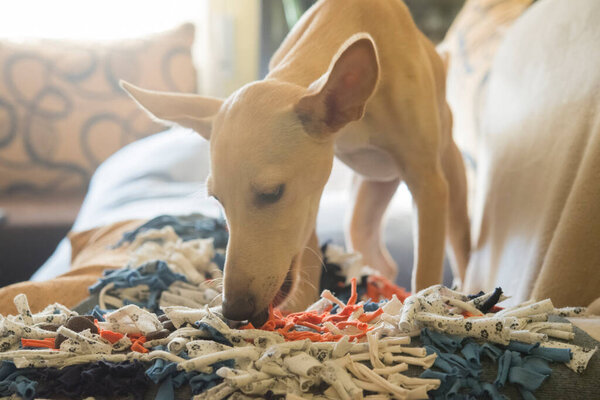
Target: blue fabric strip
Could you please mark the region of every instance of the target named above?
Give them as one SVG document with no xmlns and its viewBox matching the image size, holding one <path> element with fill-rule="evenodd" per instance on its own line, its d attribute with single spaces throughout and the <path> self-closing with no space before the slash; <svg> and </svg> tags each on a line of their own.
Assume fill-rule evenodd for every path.
<svg viewBox="0 0 600 400">
<path fill-rule="evenodd" d="M 29 379 L 24 376 L 18 376 L 10 385 L 9 390 L 26 400 L 31 400 L 35 397 L 36 389 L 38 383 Z"/>
<path fill-rule="evenodd" d="M 507 380 L 510 367 L 512 354 L 510 350 L 506 350 L 503 355 L 499 358 L 498 363 L 498 371 L 496 379 L 494 382 L 494 386 L 501 388 L 504 386 Z"/>
<path fill-rule="evenodd" d="M 499 393 L 497 387 L 492 384 L 487 382 L 483 382 L 482 385 L 483 392 L 489 396 L 493 400 L 502 400 L 507 399 L 507 397 Z"/>
<path fill-rule="evenodd" d="M 504 352 L 494 345 L 489 343 L 484 343 L 481 347 L 481 353 L 489 358 L 495 363 L 498 359 L 503 353 Z"/>
<path fill-rule="evenodd" d="M 168 375 L 163 381 L 159 387 L 155 396 L 155 400 L 175 400 L 175 391 L 173 386 L 172 377 Z"/>
<path fill-rule="evenodd" d="M 159 298 L 163 291 L 168 289 L 171 284 L 176 281 L 187 281 L 186 276 L 173 272 L 164 261 L 154 260 L 143 264 L 135 269 L 125 268 L 114 270 L 106 270 L 98 282 L 88 288 L 91 293 L 96 293 L 111 282 L 116 289 L 133 287 L 138 286 L 143 284 L 149 287 L 148 297 L 144 300 L 139 302 L 124 301 L 124 305 L 133 304 L 161 314 L 158 304 Z"/>
<path fill-rule="evenodd" d="M 496 305 L 500 298 L 503 292 L 501 288 L 497 287 L 496 289 L 495 287 L 494 293 L 482 304 L 477 308 L 481 311 L 481 312 L 485 314 L 488 313 L 491 308 Z"/>
<path fill-rule="evenodd" d="M 213 341 L 229 346 L 233 346 L 233 344 L 219 331 L 210 325 L 204 322 L 199 322 L 199 321 L 194 324 L 200 330 L 202 330 L 208 333 Z"/>
<path fill-rule="evenodd" d="M 567 363 L 572 359 L 571 349 L 541 347 L 539 343 L 532 344 L 528 344 L 520 342 L 515 341 L 511 341 L 507 348 L 511 350 L 533 355 L 543 358 L 550 361 Z"/>
<path fill-rule="evenodd" d="M 145 223 L 133 231 L 125 233 L 120 241 L 114 247 L 118 247 L 125 243 L 133 241 L 139 234 L 152 229 L 161 229 L 166 226 L 170 226 L 174 229 L 175 233 L 185 241 L 203 238 L 213 238 L 215 248 L 225 249 L 228 239 L 228 233 L 226 223 L 223 219 L 217 219 L 208 217 L 201 214 L 193 214 L 185 216 L 162 215 L 154 218 Z"/>
<path fill-rule="evenodd" d="M 440 333 L 427 328 L 422 329 L 420 337 L 423 344 L 426 345 L 431 345 L 436 347 L 446 352 L 453 352 L 457 350 L 464 340 L 462 337 L 453 335 L 445 334 Z"/>
<path fill-rule="evenodd" d="M 442 382 L 437 390 L 429 392 L 430 398 L 437 399 L 453 399 L 475 397 L 490 397 L 494 400 L 506 399 L 497 389 L 504 387 L 508 382 L 517 386 L 524 398 L 531 399 L 535 398 L 533 394 L 552 372 L 547 360 L 566 361 L 571 352 L 559 351 L 564 349 L 552 349 L 540 348 L 538 344 L 529 344 L 517 342 L 511 342 L 503 351 L 499 347 L 489 343 L 480 345 L 470 338 L 458 338 L 454 336 L 431 331 L 426 328 L 421 331 L 421 338 L 428 354 L 438 354 L 433 366 L 443 371 L 426 370 L 420 377 L 438 379 Z M 480 382 L 480 375 L 482 371 L 481 358 L 482 353 L 493 361 L 498 362 L 498 371 L 494 383 Z M 464 358 L 453 352 L 459 350 Z"/>
<path fill-rule="evenodd" d="M 472 341 L 470 341 L 462 347 L 461 352 L 469 364 L 473 369 L 481 369 L 480 356 L 482 349 L 478 344 Z"/>
<path fill-rule="evenodd" d="M 530 391 L 535 391 L 543 382 L 547 376 L 536 372 L 532 370 L 522 367 L 515 366 L 515 367 L 510 368 L 508 375 L 508 381 L 514 384 L 517 384 Z"/>
</svg>

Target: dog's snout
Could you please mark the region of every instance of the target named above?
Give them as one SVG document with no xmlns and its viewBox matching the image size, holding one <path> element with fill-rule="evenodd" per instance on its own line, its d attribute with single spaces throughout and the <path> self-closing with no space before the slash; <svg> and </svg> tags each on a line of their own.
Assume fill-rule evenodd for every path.
<svg viewBox="0 0 600 400">
<path fill-rule="evenodd" d="M 256 302 L 254 298 L 250 295 L 245 295 L 247 296 L 242 296 L 231 299 L 225 298 L 223 302 L 222 307 L 223 314 L 227 319 L 237 321 L 241 321 L 250 319 L 253 315 L 255 311 L 255 306 Z"/>
</svg>

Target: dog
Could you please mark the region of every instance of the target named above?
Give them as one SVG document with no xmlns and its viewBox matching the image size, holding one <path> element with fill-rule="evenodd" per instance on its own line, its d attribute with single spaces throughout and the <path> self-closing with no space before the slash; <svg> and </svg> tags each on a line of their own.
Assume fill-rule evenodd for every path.
<svg viewBox="0 0 600 400">
<path fill-rule="evenodd" d="M 194 95 L 148 91 L 122 81 L 122 87 L 155 119 L 193 129 L 211 142 L 211 173 L 207 181 L 207 191 L 223 205 L 230 232 L 224 271 L 223 314 L 228 319 L 260 323 L 271 303 L 289 310 L 302 309 L 317 299 L 320 273 L 315 225 L 320 198 L 331 171 L 334 154 L 360 176 L 353 213 L 348 228 L 348 239 L 353 250 L 361 252 L 366 263 L 392 280 L 398 270 L 381 242 L 381 221 L 388 204 L 401 181 L 406 182 L 416 205 L 415 232 L 415 258 L 411 289 L 418 290 L 441 282 L 446 232 L 452 248 L 453 273 L 460 281 L 464 278 L 470 247 L 465 171 L 461 156 L 452 138 L 452 116 L 445 99 L 445 72 L 443 63 L 432 44 L 417 28 L 406 5 L 400 0 L 321 0 L 305 13 L 272 57 L 267 78 L 246 85 L 224 100 Z"/>
</svg>

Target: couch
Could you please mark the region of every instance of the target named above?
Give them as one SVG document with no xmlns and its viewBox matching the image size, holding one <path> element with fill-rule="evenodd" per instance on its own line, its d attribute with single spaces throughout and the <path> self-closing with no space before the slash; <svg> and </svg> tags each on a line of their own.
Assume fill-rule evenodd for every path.
<svg viewBox="0 0 600 400">
<path fill-rule="evenodd" d="M 102 42 L 43 40 L 20 41 L 5 39 L 0 41 L 0 174 L 0 272 L 0 286 L 26 279 L 40 266 L 71 227 L 83 200 L 90 178 L 99 164 L 124 145 L 164 129 L 144 115 L 119 87 L 118 79 L 127 79 L 155 89 L 189 92 L 196 91 L 197 73 L 192 63 L 191 49 L 194 39 L 194 27 L 189 23 L 172 30 L 136 39 Z"/>
</svg>

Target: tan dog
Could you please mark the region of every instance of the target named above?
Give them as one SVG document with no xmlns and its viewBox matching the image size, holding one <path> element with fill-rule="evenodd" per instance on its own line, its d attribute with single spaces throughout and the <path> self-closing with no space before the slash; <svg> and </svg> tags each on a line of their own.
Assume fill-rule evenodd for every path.
<svg viewBox="0 0 600 400">
<path fill-rule="evenodd" d="M 211 174 L 207 183 L 209 193 L 217 198 L 225 209 L 230 231 L 225 269 L 223 312 L 227 318 L 259 321 L 272 301 L 286 308 L 303 308 L 317 297 L 320 271 L 317 262 L 306 262 L 307 247 L 318 251 L 315 224 L 321 194 L 330 174 L 334 154 L 362 176 L 349 233 L 352 248 L 363 253 L 366 262 L 390 278 L 395 278 L 396 268 L 380 240 L 382 215 L 402 178 L 408 186 L 416 204 L 416 244 L 412 288 L 418 290 L 441 281 L 446 229 L 449 221 L 449 238 L 454 251 L 454 275 L 463 279 L 469 255 L 470 239 L 466 206 L 466 183 L 462 159 L 451 137 L 451 114 L 445 99 L 445 73 L 443 64 L 431 43 L 416 27 L 405 4 L 400 0 L 322 0 L 311 8 L 296 25 L 271 60 L 270 71 L 265 79 L 245 85 L 224 101 L 199 96 L 151 92 L 123 82 L 123 87 L 147 110 L 159 120 L 170 121 L 195 130 L 211 142 Z"/>
</svg>

